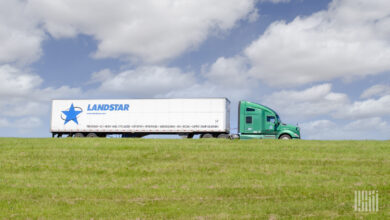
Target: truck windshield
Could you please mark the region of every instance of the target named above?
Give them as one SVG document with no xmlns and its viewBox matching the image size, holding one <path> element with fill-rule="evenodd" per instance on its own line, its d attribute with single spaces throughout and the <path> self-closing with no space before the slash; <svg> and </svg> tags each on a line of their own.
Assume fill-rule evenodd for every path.
<svg viewBox="0 0 390 220">
<path fill-rule="evenodd" d="M 276 114 L 277 122 L 282 123 L 282 122 L 278 114 Z"/>
</svg>

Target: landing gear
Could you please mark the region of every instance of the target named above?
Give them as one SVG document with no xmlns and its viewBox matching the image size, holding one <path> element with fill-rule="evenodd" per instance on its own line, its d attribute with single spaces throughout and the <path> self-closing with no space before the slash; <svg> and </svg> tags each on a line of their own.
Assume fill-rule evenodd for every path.
<svg viewBox="0 0 390 220">
<path fill-rule="evenodd" d="M 191 139 L 195 136 L 193 135 L 195 134 L 191 133 L 184 134 L 186 133 L 182 134 L 179 134 L 179 136 L 183 139 Z"/>
</svg>

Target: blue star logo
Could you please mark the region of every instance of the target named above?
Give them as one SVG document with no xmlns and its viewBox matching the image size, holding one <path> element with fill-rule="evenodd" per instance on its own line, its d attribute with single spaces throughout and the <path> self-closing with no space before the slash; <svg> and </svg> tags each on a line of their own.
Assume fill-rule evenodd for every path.
<svg viewBox="0 0 390 220">
<path fill-rule="evenodd" d="M 65 120 L 64 124 L 66 124 L 70 121 L 74 121 L 77 125 L 78 123 L 77 119 L 77 115 L 78 115 L 82 112 L 81 108 L 77 107 L 76 108 L 80 109 L 80 111 L 76 111 L 74 106 L 73 103 L 72 103 L 68 111 L 62 111 L 62 113 L 66 115 L 66 118 L 63 120 Z"/>
</svg>

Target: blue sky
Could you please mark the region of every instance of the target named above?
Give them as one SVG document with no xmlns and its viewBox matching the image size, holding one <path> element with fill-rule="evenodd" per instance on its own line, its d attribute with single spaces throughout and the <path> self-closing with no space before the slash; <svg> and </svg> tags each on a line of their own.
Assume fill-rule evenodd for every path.
<svg viewBox="0 0 390 220">
<path fill-rule="evenodd" d="M 154 1 L 70 1 L 29 0 L 23 1 L 0 1 L 0 61 L 0 136 L 49 137 L 50 99 L 113 98 L 228 97 L 232 102 L 232 128 L 236 127 L 236 106 L 238 100 L 249 100 L 267 105 L 278 111 L 284 122 L 301 125 L 303 138 L 312 139 L 390 139 L 390 12 L 389 1 L 349 0 L 326 1 L 322 0 L 261 0 L 179 1 L 170 0 Z"/>
</svg>

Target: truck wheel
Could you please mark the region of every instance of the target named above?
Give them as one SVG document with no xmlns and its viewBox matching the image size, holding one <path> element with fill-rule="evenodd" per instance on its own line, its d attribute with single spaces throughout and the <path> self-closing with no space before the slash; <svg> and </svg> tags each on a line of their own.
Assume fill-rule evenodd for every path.
<svg viewBox="0 0 390 220">
<path fill-rule="evenodd" d="M 290 140 L 291 138 L 291 136 L 287 134 L 284 134 L 280 136 L 279 139 L 284 140 Z"/>
<path fill-rule="evenodd" d="M 96 138 L 99 136 L 95 133 L 88 133 L 87 136 L 89 138 Z"/>
<path fill-rule="evenodd" d="M 220 134 L 216 137 L 220 139 L 225 139 L 229 138 L 229 135 L 227 134 Z"/>
<path fill-rule="evenodd" d="M 205 133 L 207 134 L 204 134 L 200 137 L 203 138 L 213 138 L 213 135 L 209 133 Z"/>
<path fill-rule="evenodd" d="M 237 134 L 233 134 L 228 137 L 232 140 L 236 139 L 240 139 L 240 136 Z"/>
<path fill-rule="evenodd" d="M 75 133 L 74 136 L 76 138 L 83 138 L 84 136 L 84 134 L 82 133 Z"/>
</svg>

